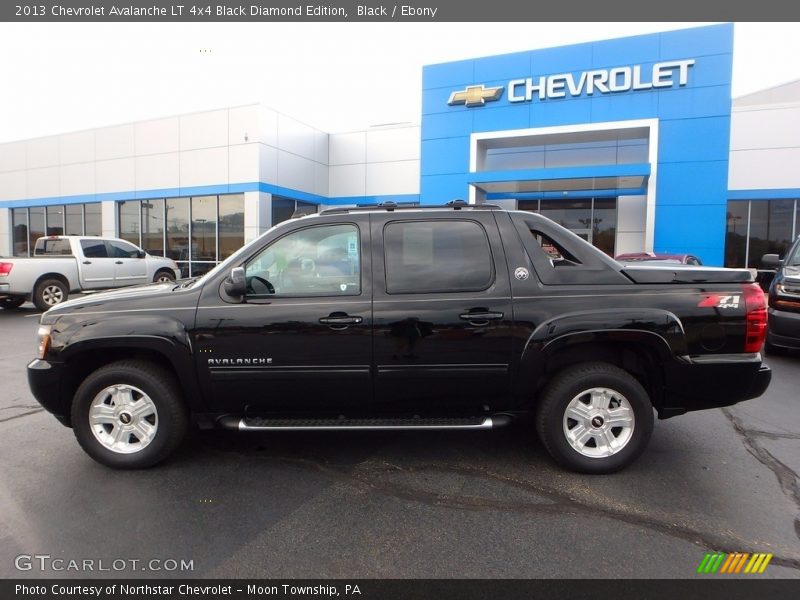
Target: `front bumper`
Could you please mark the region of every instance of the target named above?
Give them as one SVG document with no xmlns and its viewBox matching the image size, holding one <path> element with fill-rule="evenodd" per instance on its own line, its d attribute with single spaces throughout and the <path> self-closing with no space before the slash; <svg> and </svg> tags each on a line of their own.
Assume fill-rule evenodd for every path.
<svg viewBox="0 0 800 600">
<path fill-rule="evenodd" d="M 771 344 L 782 347 L 794 349 L 800 349 L 800 313 L 790 312 L 770 307 L 768 310 L 768 326 L 767 341 Z"/>
<path fill-rule="evenodd" d="M 658 409 L 659 417 L 663 419 L 693 411 L 729 406 L 739 402 L 759 397 L 766 391 L 771 380 L 771 368 L 762 362 L 760 354 L 742 354 L 740 355 L 712 355 L 693 357 L 683 357 L 669 366 L 666 371 L 665 392 L 662 404 Z"/>
<path fill-rule="evenodd" d="M 46 410 L 50 412 L 65 426 L 70 426 L 69 404 L 64 401 L 61 384 L 64 374 L 64 367 L 63 363 L 34 359 L 27 367 L 28 380 L 29 386 L 34 397 Z"/>
</svg>

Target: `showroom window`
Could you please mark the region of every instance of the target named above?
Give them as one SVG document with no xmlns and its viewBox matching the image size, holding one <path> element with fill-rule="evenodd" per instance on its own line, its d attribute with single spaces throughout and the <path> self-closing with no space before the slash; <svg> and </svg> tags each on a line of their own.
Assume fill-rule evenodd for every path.
<svg viewBox="0 0 800 600">
<path fill-rule="evenodd" d="M 617 206 L 617 198 L 594 198 L 574 200 L 534 200 L 518 201 L 519 210 L 538 212 L 572 231 L 610 256 L 614 256 L 618 215 Z"/>
<path fill-rule="evenodd" d="M 727 207 L 725 258 L 725 267 L 736 267 L 761 268 L 761 258 L 763 254 L 774 253 L 783 256 L 792 242 L 800 233 L 800 202 L 794 199 L 772 199 L 768 200 L 743 200 L 729 201 Z"/>
<path fill-rule="evenodd" d="M 629 128 L 594 131 L 581 131 L 553 134 L 538 134 L 516 137 L 506 137 L 480 140 L 478 144 L 477 165 L 479 171 L 493 171 L 556 168 L 592 165 L 607 165 L 649 163 L 649 129 L 640 127 Z"/>
<path fill-rule="evenodd" d="M 295 216 L 299 216 L 316 213 L 319 207 L 312 203 L 296 200 L 291 198 L 273 195 L 272 200 L 272 224 L 273 226 L 285 221 Z"/>
<path fill-rule="evenodd" d="M 179 264 L 183 278 L 202 275 L 244 245 L 244 194 L 221 195 L 153 199 L 117 202 L 119 237 L 141 247 L 153 255 L 162 255 L 173 259 Z"/>
<path fill-rule="evenodd" d="M 46 235 L 101 235 L 101 204 L 96 202 L 91 204 L 78 204 L 39 206 L 12 209 L 13 251 L 14 256 L 30 256 L 30 252 L 34 247 L 37 239 Z"/>
</svg>

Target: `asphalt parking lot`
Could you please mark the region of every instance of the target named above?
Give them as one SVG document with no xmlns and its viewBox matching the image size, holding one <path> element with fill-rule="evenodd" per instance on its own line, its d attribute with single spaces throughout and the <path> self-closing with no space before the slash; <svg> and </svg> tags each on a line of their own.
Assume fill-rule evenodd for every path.
<svg viewBox="0 0 800 600">
<path fill-rule="evenodd" d="M 238 434 L 225 432 L 195 433 L 169 462 L 148 471 L 116 472 L 98 465 L 81 451 L 70 432 L 39 407 L 28 390 L 24 368 L 33 355 L 38 312 L 29 304 L 17 311 L 0 311 L 0 516 L 0 573 L 1 577 L 86 576 L 93 573 L 46 569 L 16 570 L 15 556 L 38 554 L 68 560 L 133 560 L 192 561 L 193 571 L 142 571 L 141 563 L 95 575 L 159 577 L 360 578 L 506 578 L 529 577 L 592 578 L 691 578 L 707 551 L 769 552 L 775 555 L 763 577 L 800 578 L 800 355 L 768 359 L 775 373 L 766 396 L 725 410 L 711 410 L 658 422 L 649 449 L 632 468 L 612 476 L 582 476 L 558 470 L 526 426 L 488 432 L 423 433 L 418 432 Z"/>
</svg>

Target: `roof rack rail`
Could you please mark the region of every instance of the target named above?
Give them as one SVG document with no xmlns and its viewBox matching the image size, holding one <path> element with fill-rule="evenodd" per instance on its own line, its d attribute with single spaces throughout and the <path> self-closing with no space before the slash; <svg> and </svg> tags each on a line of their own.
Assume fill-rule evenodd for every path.
<svg viewBox="0 0 800 600">
<path fill-rule="evenodd" d="M 478 210 L 494 210 L 501 209 L 500 206 L 492 204 L 469 204 L 463 200 L 454 200 L 445 204 L 437 205 L 400 205 L 391 201 L 383 202 L 379 204 L 370 206 L 346 207 L 340 207 L 326 209 L 319 212 L 320 215 L 333 214 L 344 214 L 352 212 L 360 212 L 384 210 L 391 212 L 401 210 L 439 210 L 448 209 L 459 210 L 463 209 Z"/>
</svg>

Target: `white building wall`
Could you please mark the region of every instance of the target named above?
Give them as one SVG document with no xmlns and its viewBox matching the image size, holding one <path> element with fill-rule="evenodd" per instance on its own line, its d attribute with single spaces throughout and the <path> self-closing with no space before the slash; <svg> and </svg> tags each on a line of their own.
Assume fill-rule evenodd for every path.
<svg viewBox="0 0 800 600">
<path fill-rule="evenodd" d="M 731 119 L 731 142 L 729 172 L 729 190 L 766 189 L 800 189 L 800 171 L 797 167 L 800 163 L 800 102 L 764 105 L 738 105 L 734 102 Z"/>
<path fill-rule="evenodd" d="M 416 125 L 399 125 L 372 128 L 364 131 L 331 134 L 329 149 L 329 195 L 333 197 L 419 194 L 420 170 L 420 127 Z"/>
</svg>

